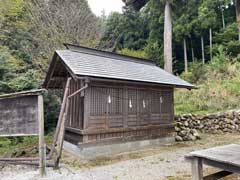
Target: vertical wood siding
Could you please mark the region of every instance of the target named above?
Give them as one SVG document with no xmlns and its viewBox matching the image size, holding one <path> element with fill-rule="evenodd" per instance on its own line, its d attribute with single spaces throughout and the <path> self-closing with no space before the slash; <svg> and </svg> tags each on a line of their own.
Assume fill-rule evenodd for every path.
<svg viewBox="0 0 240 180">
<path fill-rule="evenodd" d="M 104 140 L 108 140 L 125 139 L 125 140 L 142 138 L 140 139 L 159 137 L 170 136 L 174 129 L 172 125 L 174 113 L 173 108 L 173 88 L 154 88 L 134 86 L 121 86 L 118 84 L 114 85 L 110 84 L 103 84 L 93 83 L 83 92 L 73 97 L 70 101 L 69 121 L 67 126 L 70 134 L 67 133 L 67 139 L 71 141 L 84 143 L 93 142 L 98 142 Z M 70 93 L 73 93 L 82 87 L 83 87 L 83 82 L 79 81 L 72 81 L 70 85 Z M 80 133 L 75 136 L 71 134 L 72 130 L 76 133 L 78 129 Z"/>
<path fill-rule="evenodd" d="M 137 89 L 133 89 L 127 88 L 126 90 L 128 93 L 127 105 L 128 105 L 127 119 L 127 123 L 128 127 L 133 127 L 138 125 L 137 122 L 137 112 L 138 108 L 137 101 Z"/>
<path fill-rule="evenodd" d="M 173 92 L 169 91 L 161 91 L 162 95 L 161 98 L 162 96 L 161 112 L 160 111 L 161 117 L 161 123 L 170 123 L 172 121 L 173 115 Z"/>
<path fill-rule="evenodd" d="M 74 96 L 70 99 L 69 114 L 68 116 L 67 127 L 75 128 L 79 129 L 83 129 L 83 119 L 84 109 L 83 111 L 84 103 L 84 98 L 80 92 L 79 94 L 78 94 Z M 80 80 L 76 81 L 72 80 L 70 83 L 70 94 L 74 93 L 82 87 L 81 82 Z"/>
<path fill-rule="evenodd" d="M 123 89 L 121 88 L 110 88 L 91 86 L 93 87 L 90 87 L 91 94 L 90 99 L 91 97 L 90 109 L 89 128 L 95 128 L 99 129 L 103 128 L 107 129 L 108 128 L 112 128 L 123 127 Z"/>
<path fill-rule="evenodd" d="M 93 129 L 103 129 L 129 127 L 134 127 L 152 125 L 171 124 L 173 120 L 173 89 L 154 89 L 154 90 L 146 88 L 147 89 L 141 89 L 129 87 L 125 88 L 121 87 L 101 86 L 90 86 L 90 116 L 88 119 L 88 128 Z"/>
</svg>

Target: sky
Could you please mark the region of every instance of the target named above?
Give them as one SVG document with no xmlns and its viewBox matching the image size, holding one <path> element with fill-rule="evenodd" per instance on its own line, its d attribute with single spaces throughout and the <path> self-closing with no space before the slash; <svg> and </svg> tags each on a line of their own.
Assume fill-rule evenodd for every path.
<svg viewBox="0 0 240 180">
<path fill-rule="evenodd" d="M 123 0 L 88 0 L 89 5 L 93 12 L 94 13 L 98 16 L 101 16 L 103 8 L 105 10 L 105 14 L 108 15 L 113 11 L 122 12 L 122 8 L 124 4 L 122 1 Z"/>
</svg>

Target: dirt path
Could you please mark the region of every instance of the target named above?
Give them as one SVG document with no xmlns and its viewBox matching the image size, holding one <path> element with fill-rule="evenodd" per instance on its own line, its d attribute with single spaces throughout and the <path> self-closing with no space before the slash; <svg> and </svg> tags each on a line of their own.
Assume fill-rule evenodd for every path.
<svg viewBox="0 0 240 180">
<path fill-rule="evenodd" d="M 172 144 L 164 145 L 166 146 L 148 148 L 140 151 L 130 152 L 114 156 L 110 158 L 101 158 L 88 162 L 84 162 L 68 154 L 65 154 L 61 170 L 53 170 L 49 167 L 47 177 L 41 180 L 116 180 L 186 180 L 190 179 L 190 165 L 184 161 L 184 155 L 191 151 L 221 145 L 232 143 L 240 143 L 240 134 L 226 134 L 224 135 L 205 135 L 202 140 L 196 142 L 192 142 Z M 34 180 L 38 179 L 38 170 L 33 168 L 22 166 L 5 166 L 0 172 L 0 180 Z M 237 180 L 236 175 L 226 179 Z M 207 171 L 212 171 L 212 169 L 207 169 Z"/>
</svg>

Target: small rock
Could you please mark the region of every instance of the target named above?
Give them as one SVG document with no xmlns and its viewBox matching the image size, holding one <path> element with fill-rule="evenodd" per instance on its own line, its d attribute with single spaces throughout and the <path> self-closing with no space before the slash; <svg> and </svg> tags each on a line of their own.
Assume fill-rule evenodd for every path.
<svg viewBox="0 0 240 180">
<path fill-rule="evenodd" d="M 176 132 L 180 132 L 181 130 L 179 127 L 175 126 L 175 130 Z"/>
<path fill-rule="evenodd" d="M 188 137 L 188 140 L 193 141 L 197 140 L 197 139 L 194 135 L 190 134 Z"/>
<path fill-rule="evenodd" d="M 176 135 L 175 140 L 179 142 L 179 141 L 183 141 L 183 138 L 179 136 L 177 136 Z"/>
</svg>

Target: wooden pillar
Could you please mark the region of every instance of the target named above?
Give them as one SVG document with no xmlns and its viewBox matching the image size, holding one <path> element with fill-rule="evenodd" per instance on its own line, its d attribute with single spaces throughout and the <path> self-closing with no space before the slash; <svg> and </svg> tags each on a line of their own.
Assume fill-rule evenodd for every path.
<svg viewBox="0 0 240 180">
<path fill-rule="evenodd" d="M 43 101 L 43 97 L 42 95 L 38 95 L 38 113 L 39 129 L 39 164 L 40 176 L 43 177 L 46 173 L 46 155 L 44 153 L 46 152 L 44 148 L 45 148 L 44 135 L 44 118 Z"/>
<path fill-rule="evenodd" d="M 62 122 L 62 118 L 63 120 L 64 113 L 66 109 L 66 104 L 69 93 L 70 84 L 71 78 L 68 78 L 66 85 L 63 99 L 60 112 L 58 119 L 56 130 L 54 136 L 52 145 L 50 154 L 49 155 L 50 159 L 52 157 L 55 150 L 55 148 L 58 138 L 60 129 Z"/>
<path fill-rule="evenodd" d="M 202 160 L 200 158 L 194 157 L 191 161 L 192 176 L 192 180 L 203 180 L 203 175 Z"/>
<path fill-rule="evenodd" d="M 91 88 L 89 88 L 85 90 L 84 97 L 84 116 L 83 129 L 87 129 L 88 127 L 88 122 L 90 115 L 90 100 L 91 96 L 90 98 L 91 93 L 90 95 L 91 91 L 90 92 Z"/>
<path fill-rule="evenodd" d="M 123 101 L 122 99 L 123 103 L 123 127 L 126 128 L 128 127 L 128 121 L 127 123 L 128 115 L 128 108 L 129 104 L 128 99 L 128 91 L 127 87 L 124 87 L 123 90 Z"/>
<path fill-rule="evenodd" d="M 136 110 L 137 110 L 136 115 L 137 126 L 141 125 L 140 124 L 140 109 L 139 104 L 140 98 L 139 93 L 140 95 L 140 91 L 138 88 L 136 91 L 136 101 L 135 99 L 136 103 L 136 107 L 137 105 Z"/>
</svg>

